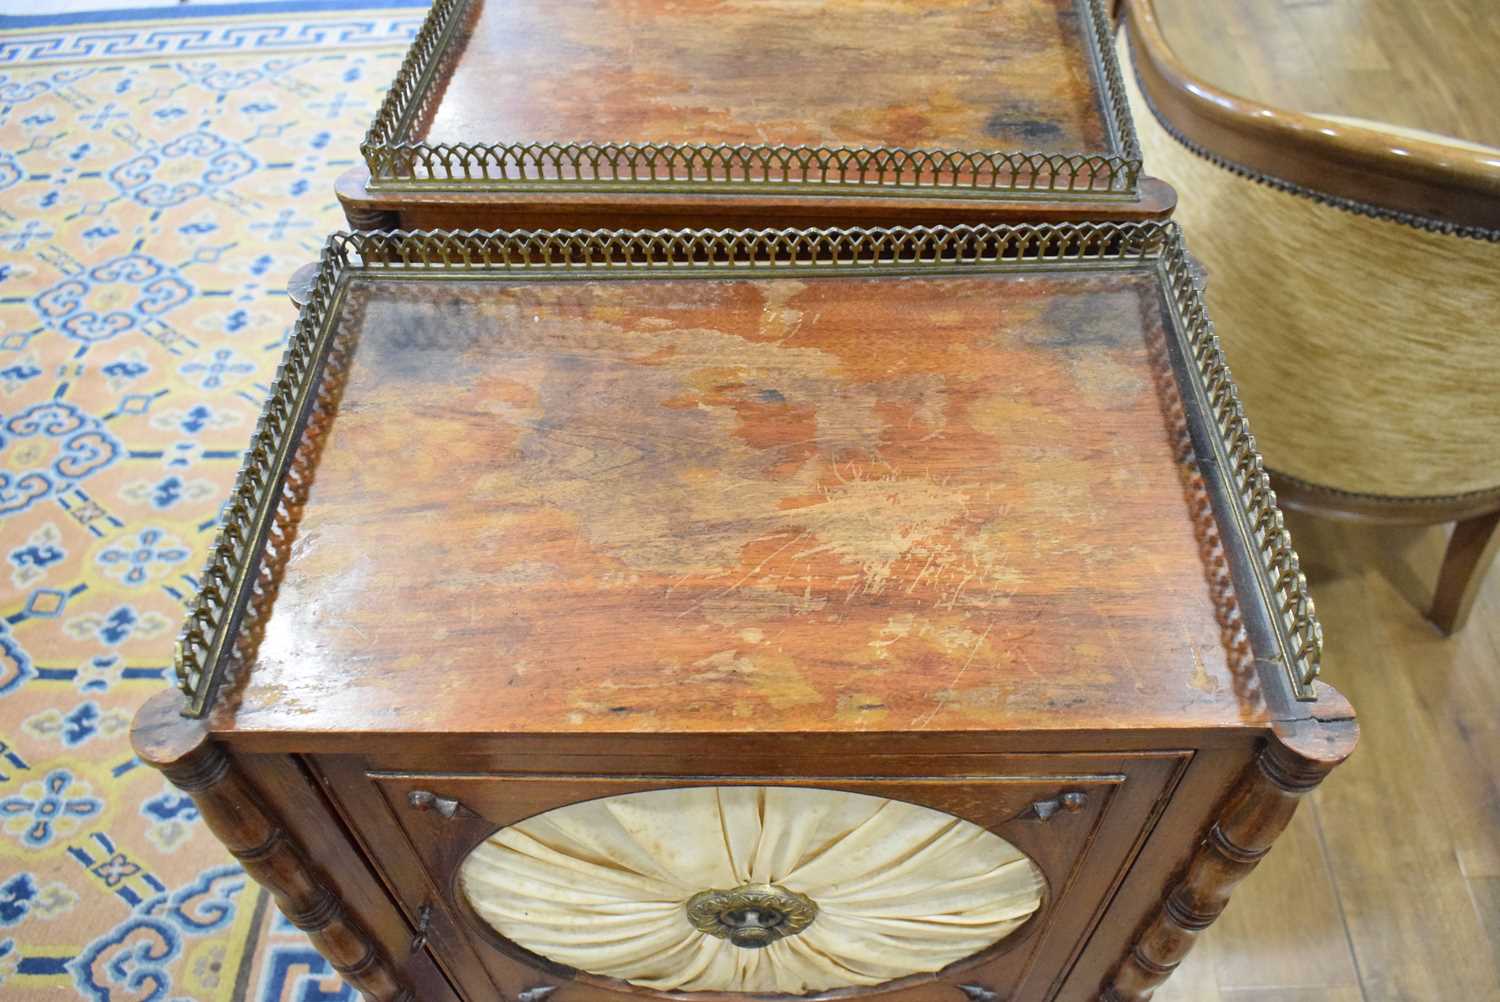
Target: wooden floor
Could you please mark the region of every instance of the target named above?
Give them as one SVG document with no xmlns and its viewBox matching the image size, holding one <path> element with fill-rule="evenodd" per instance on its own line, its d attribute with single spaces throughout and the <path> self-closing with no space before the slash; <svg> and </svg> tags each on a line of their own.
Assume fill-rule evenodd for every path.
<svg viewBox="0 0 1500 1002">
<path fill-rule="evenodd" d="M 1294 110 L 1369 118 L 1496 146 L 1500 143 L 1500 0 L 1155 0 L 1168 41 L 1191 70 L 1226 90 Z"/>
<path fill-rule="evenodd" d="M 1237 891 L 1228 911 L 1156 997 L 1159 1002 L 1485 1002 L 1500 1000 L 1500 568 L 1490 576 L 1464 633 L 1445 640 L 1419 615 L 1431 593 L 1448 528 L 1408 529 L 1335 523 L 1288 516 L 1327 635 L 1324 677 L 1350 698 L 1360 717 L 1363 739 L 1353 758 L 1313 795 L 1264 863 Z M 1156 0 L 1167 38 L 1192 70 L 1224 88 L 1286 107 L 1372 118 L 1500 145 L 1500 0 Z"/>
<path fill-rule="evenodd" d="M 1263 864 L 1237 891 L 1228 911 L 1156 997 L 1159 1002 L 1476 1002 L 1500 999 L 1500 573 L 1490 575 L 1466 631 L 1450 640 L 1441 637 L 1417 612 L 1430 592 L 1448 530 L 1377 527 L 1320 521 L 1294 514 L 1288 517 L 1327 633 L 1324 678 L 1349 697 L 1359 714 L 1363 736 L 1357 752 L 1304 806 Z"/>
</svg>

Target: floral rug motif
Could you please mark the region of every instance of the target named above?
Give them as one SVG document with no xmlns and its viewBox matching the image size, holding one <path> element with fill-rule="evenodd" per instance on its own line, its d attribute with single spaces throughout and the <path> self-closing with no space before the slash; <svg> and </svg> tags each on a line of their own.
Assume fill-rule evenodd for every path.
<svg viewBox="0 0 1500 1002">
<path fill-rule="evenodd" d="M 127 734 L 133 710 L 171 679 L 171 643 L 295 313 L 283 293 L 290 272 L 316 257 L 326 233 L 344 225 L 332 188 L 335 177 L 358 160 L 358 142 L 423 13 L 407 0 L 350 6 L 311 0 L 261 7 L 119 12 L 57 23 L 34 17 L 0 17 L 0 995 L 9 1000 L 344 1000 L 356 997 L 212 838 L 188 799 L 132 757 Z"/>
</svg>

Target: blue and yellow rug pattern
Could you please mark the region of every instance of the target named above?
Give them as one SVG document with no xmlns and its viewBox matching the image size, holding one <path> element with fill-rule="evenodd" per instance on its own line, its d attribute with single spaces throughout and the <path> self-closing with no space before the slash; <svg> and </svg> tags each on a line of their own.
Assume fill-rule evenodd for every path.
<svg viewBox="0 0 1500 1002">
<path fill-rule="evenodd" d="M 128 12 L 62 20 L 0 16 L 0 996 L 8 1000 L 343 1000 L 355 997 L 218 846 L 188 800 L 133 758 L 126 733 L 135 708 L 169 680 L 172 640 L 294 314 L 284 294 L 285 281 L 343 221 L 333 194 L 334 177 L 356 162 L 358 141 L 424 12 L 403 1 L 373 9 L 315 0 L 259 6 Z"/>
</svg>

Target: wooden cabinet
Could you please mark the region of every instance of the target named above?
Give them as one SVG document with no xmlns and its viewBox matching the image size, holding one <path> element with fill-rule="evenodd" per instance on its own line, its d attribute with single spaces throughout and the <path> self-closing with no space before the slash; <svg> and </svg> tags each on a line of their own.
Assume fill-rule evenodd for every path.
<svg viewBox="0 0 1500 1002">
<path fill-rule="evenodd" d="M 874 778 L 847 775 L 855 765 L 868 772 L 874 763 L 864 757 L 768 755 L 764 766 L 774 783 L 857 792 L 926 806 L 961 817 L 1000 835 L 1037 864 L 1046 878 L 1042 905 L 1026 924 L 974 958 L 964 958 L 948 978 L 987 985 L 1016 997 L 1049 997 L 1059 974 L 1099 920 L 1109 890 L 1118 883 L 1171 785 L 1192 755 L 1179 752 L 1129 755 L 952 755 L 885 765 L 896 774 Z M 612 767 L 630 770 L 624 775 L 510 775 L 375 771 L 359 760 L 332 758 L 318 762 L 351 824 L 391 876 L 409 917 L 429 913 L 441 956 L 453 959 L 455 977 L 512 997 L 529 988 L 568 983 L 543 959 L 501 939 L 473 910 L 460 887 L 457 872 L 471 851 L 497 829 L 566 804 L 648 790 L 766 783 L 752 776 L 651 774 L 657 763 L 616 759 Z M 581 974 L 570 994 L 579 999 L 608 999 L 621 981 Z M 915 974 L 891 985 L 891 999 L 932 998 L 934 977 Z M 427 807 L 426 793 L 458 806 Z M 894 771 L 923 768 L 925 776 Z"/>
<path fill-rule="evenodd" d="M 1351 751 L 1357 728 L 1344 700 L 1315 679 L 1322 633 L 1174 228 L 1156 223 L 741 234 L 358 234 L 333 237 L 273 390 L 179 647 L 181 690 L 151 701 L 136 722 L 138 753 L 195 797 L 209 825 L 367 998 L 594 1002 L 631 997 L 737 998 L 772 977 L 818 987 L 782 996 L 1031 1001 L 1146 1000 L 1273 842 L 1299 799 Z M 472 896 L 465 872 L 480 846 L 515 868 L 491 883 L 539 902 L 518 912 Z M 707 971 L 687 976 L 629 951 L 636 917 Z M 965 877 L 970 856 L 922 863 L 939 834 L 996 856 Z M 984 882 L 1005 866 L 1016 907 L 996 915 Z M 994 930 L 962 957 L 927 962 L 977 926 Z M 847 886 L 868 877 L 879 890 L 851 904 Z M 881 811 L 911 819 L 874 838 Z M 693 901 L 730 901 L 703 919 Z"/>
<path fill-rule="evenodd" d="M 337 191 L 354 228 L 717 227 L 900 225 L 1166 217 L 1176 200 L 1168 185 L 1144 177 L 1102 0 L 961 0 L 938 5 L 892 0 L 855 4 L 698 0 L 668 4 L 596 0 L 563 4 L 540 0 L 436 0 L 362 145 L 364 164 L 342 177 Z"/>
</svg>

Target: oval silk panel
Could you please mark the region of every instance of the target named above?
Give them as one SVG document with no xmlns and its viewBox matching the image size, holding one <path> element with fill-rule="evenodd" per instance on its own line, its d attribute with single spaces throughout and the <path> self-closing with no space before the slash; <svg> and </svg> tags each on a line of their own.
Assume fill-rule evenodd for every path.
<svg viewBox="0 0 1500 1002">
<path fill-rule="evenodd" d="M 933 972 L 987 948 L 1016 930 L 1040 906 L 1044 883 L 1037 865 L 1007 841 L 973 824 L 932 809 L 873 796 L 830 790 L 775 787 L 702 787 L 634 793 L 565 806 L 502 829 L 473 850 L 460 869 L 461 886 L 476 913 L 509 940 L 558 964 L 660 990 L 802 993 L 879 984 L 909 975 Z M 744 926 L 775 941 L 757 949 L 735 944 Z"/>
</svg>

